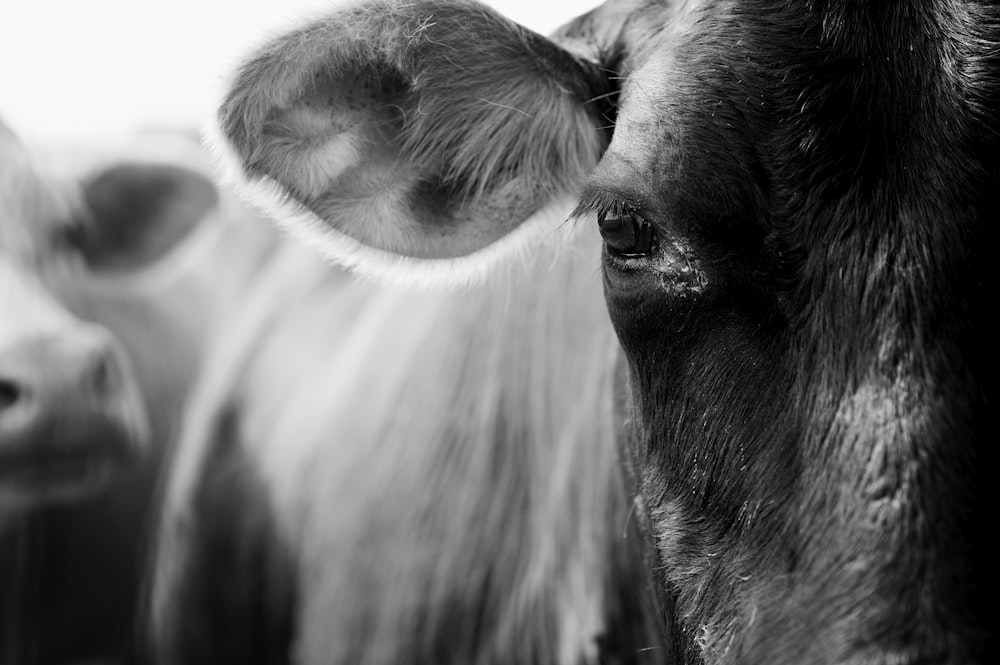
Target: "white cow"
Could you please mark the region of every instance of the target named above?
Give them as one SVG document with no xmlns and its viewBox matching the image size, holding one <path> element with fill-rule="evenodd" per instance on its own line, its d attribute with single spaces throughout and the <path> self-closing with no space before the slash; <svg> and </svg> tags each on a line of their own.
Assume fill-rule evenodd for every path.
<svg viewBox="0 0 1000 665">
<path fill-rule="evenodd" d="M 204 345 L 262 256 L 271 251 L 275 234 L 230 196 L 220 195 L 208 176 L 208 166 L 195 141 L 174 137 L 137 137 L 128 144 L 74 149 L 39 144 L 28 146 L 0 124 L 0 299 L 5 313 L 0 322 L 0 662 L 27 665 L 65 662 L 82 658 L 127 659 L 135 650 L 136 615 L 155 499 L 188 388 L 199 365 Z"/>
</svg>

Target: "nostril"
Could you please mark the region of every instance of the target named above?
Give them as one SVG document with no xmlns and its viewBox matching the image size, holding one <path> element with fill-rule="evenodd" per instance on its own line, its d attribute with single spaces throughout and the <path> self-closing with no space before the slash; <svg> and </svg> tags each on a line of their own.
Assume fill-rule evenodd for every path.
<svg viewBox="0 0 1000 665">
<path fill-rule="evenodd" d="M 21 397 L 21 391 L 17 384 L 11 381 L 0 378 L 0 411 L 1 411 L 15 404 Z"/>
<path fill-rule="evenodd" d="M 103 397 L 110 395 L 117 390 L 120 380 L 115 354 L 110 349 L 97 354 L 91 363 L 85 376 L 86 388 L 93 391 L 93 394 Z"/>
</svg>

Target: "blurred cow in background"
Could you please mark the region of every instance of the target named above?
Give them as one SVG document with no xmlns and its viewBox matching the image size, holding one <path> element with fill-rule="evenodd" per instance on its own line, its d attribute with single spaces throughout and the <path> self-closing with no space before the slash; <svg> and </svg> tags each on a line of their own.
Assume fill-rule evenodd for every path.
<svg viewBox="0 0 1000 665">
<path fill-rule="evenodd" d="M 249 211 L 220 195 L 208 178 L 197 144 L 186 138 L 140 138 L 115 150 L 93 147 L 80 151 L 40 145 L 26 147 L 9 128 L 0 126 L 0 431 L 0 664 L 45 665 L 95 658 L 121 663 L 133 658 L 136 619 L 154 500 L 188 387 L 198 367 L 206 338 L 261 256 L 270 252 L 273 234 L 260 222 L 247 225 Z"/>
<path fill-rule="evenodd" d="M 565 663 L 652 660 L 723 665 L 986 663 L 991 632 L 984 609 L 996 572 L 983 539 L 992 529 L 988 484 L 993 399 L 988 226 L 996 219 L 1000 189 L 1000 11 L 995 3 L 951 0 L 865 2 L 735 0 L 672 2 L 611 0 L 546 40 L 471 2 L 358 2 L 268 44 L 242 66 L 220 111 L 221 138 L 245 191 L 334 259 L 382 277 L 440 282 L 488 273 L 513 252 L 536 259 L 519 284 L 484 297 L 354 296 L 369 305 L 351 330 L 323 317 L 346 310 L 342 296 L 273 281 L 271 299 L 307 304 L 260 325 L 208 387 L 172 490 L 156 610 L 165 663 Z M 567 195 L 603 239 L 604 298 L 621 347 L 615 393 L 635 516 L 625 521 L 603 407 L 610 360 L 597 285 L 563 263 L 553 238 L 569 211 L 551 213 Z M 623 528 L 643 524 L 659 603 L 642 603 L 642 577 L 614 564 Z M 289 357 L 275 348 L 284 336 L 320 336 Z M 638 614 L 652 609 L 654 630 L 625 640 L 622 626 L 645 627 Z M 274 365 L 289 371 L 277 392 L 266 387 Z"/>
<path fill-rule="evenodd" d="M 135 460 L 146 444 L 148 428 L 137 383 L 118 342 L 104 328 L 81 321 L 53 299 L 35 277 L 63 241 L 63 233 L 71 223 L 72 199 L 38 176 L 8 127 L 0 124 L 0 148 L 4 157 L 0 167 L 0 288 L 3 317 L 0 327 L 0 529 L 5 531 L 24 514 L 49 503 L 75 500 L 101 490 L 126 462 Z"/>
</svg>

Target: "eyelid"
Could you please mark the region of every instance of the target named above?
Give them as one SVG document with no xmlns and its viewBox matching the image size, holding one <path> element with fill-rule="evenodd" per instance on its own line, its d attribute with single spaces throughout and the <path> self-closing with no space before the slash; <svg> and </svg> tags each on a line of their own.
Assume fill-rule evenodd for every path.
<svg viewBox="0 0 1000 665">
<path fill-rule="evenodd" d="M 648 212 L 648 206 L 638 197 L 634 197 L 619 191 L 612 191 L 596 185 L 590 185 L 583 191 L 578 205 L 571 215 L 573 219 L 593 214 L 607 216 L 615 215 L 638 214 L 648 221 L 656 217 Z"/>
<path fill-rule="evenodd" d="M 651 224 L 654 218 L 652 214 L 644 207 L 630 203 L 625 201 L 621 201 L 607 209 L 598 212 L 599 215 L 610 216 L 610 215 L 629 216 Z"/>
</svg>

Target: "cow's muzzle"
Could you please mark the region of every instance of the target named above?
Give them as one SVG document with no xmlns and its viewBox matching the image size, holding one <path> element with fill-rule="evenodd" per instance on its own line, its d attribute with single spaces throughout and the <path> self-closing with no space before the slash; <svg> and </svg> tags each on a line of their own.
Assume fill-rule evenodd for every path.
<svg viewBox="0 0 1000 665">
<path fill-rule="evenodd" d="M 31 338 L 0 349 L 0 504 L 9 508 L 85 497 L 102 489 L 121 471 L 137 461 L 148 446 L 149 428 L 140 391 L 128 361 L 117 341 L 101 328 L 81 324 L 62 334 Z"/>
</svg>

